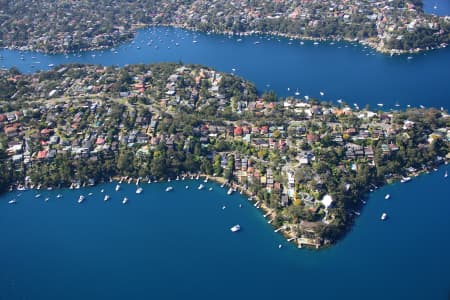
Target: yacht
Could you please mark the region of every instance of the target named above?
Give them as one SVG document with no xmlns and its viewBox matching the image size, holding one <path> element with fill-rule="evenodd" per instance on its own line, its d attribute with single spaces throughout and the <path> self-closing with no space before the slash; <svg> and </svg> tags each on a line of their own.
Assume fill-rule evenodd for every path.
<svg viewBox="0 0 450 300">
<path fill-rule="evenodd" d="M 387 215 L 384 211 L 384 213 L 382 213 L 381 217 L 381 221 L 382 219 L 383 221 L 387 219 Z"/>
<path fill-rule="evenodd" d="M 138 187 L 136 191 L 136 194 L 141 194 L 143 190 L 143 188 L 142 187 Z"/>
<path fill-rule="evenodd" d="M 78 201 L 78 203 L 82 203 L 84 201 L 85 197 L 86 196 L 80 195 Z"/>
<path fill-rule="evenodd" d="M 110 198 L 110 196 L 109 195 L 105 195 L 104 200 L 104 201 L 108 201 Z"/>
<path fill-rule="evenodd" d="M 173 190 L 173 187 L 172 186 L 168 186 L 165 190 L 167 192 L 169 192 Z"/>
<path fill-rule="evenodd" d="M 128 201 L 128 198 L 126 197 L 124 197 L 122 203 L 123 204 L 125 205 Z"/>
<path fill-rule="evenodd" d="M 198 190 L 202 190 L 204 187 L 203 183 L 202 185 L 201 183 L 198 187 Z"/>
<path fill-rule="evenodd" d="M 410 181 L 411 179 L 411 177 L 401 177 L 403 178 L 399 181 L 402 183 L 405 183 Z"/>
<path fill-rule="evenodd" d="M 385 197 L 386 200 L 390 199 L 391 195 L 390 197 L 390 194 L 386 194 Z"/>
<path fill-rule="evenodd" d="M 115 188 L 115 191 L 119 191 L 120 190 L 120 186 L 118 183 Z"/>
<path fill-rule="evenodd" d="M 227 192 L 228 195 L 231 195 L 233 192 L 233 188 L 232 190 L 231 186 Z"/>
<path fill-rule="evenodd" d="M 13 199 L 9 201 L 8 200 L 8 204 L 14 204 L 18 202 L 14 199 Z"/>
<path fill-rule="evenodd" d="M 235 225 L 229 229 L 233 232 L 237 232 L 241 230 L 239 229 L 241 229 L 239 224 L 237 224 Z"/>
</svg>

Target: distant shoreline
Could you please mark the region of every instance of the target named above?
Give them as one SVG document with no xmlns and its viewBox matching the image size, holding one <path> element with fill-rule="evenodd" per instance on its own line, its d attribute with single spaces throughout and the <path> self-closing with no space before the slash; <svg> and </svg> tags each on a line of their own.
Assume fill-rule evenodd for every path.
<svg viewBox="0 0 450 300">
<path fill-rule="evenodd" d="M 444 43 L 437 47 L 418 48 L 405 50 L 397 49 L 389 49 L 384 47 L 380 47 L 377 43 L 366 40 L 351 39 L 343 37 L 321 37 L 317 38 L 312 36 L 291 34 L 278 32 L 248 31 L 239 32 L 225 31 L 216 31 L 208 32 L 200 30 L 194 27 L 186 26 L 178 24 L 166 23 L 160 24 L 142 24 L 134 25 L 131 34 L 132 34 L 131 38 L 126 39 L 111 46 L 96 46 L 69 51 L 44 51 L 43 49 L 29 46 L 4 46 L 4 49 L 19 51 L 25 51 L 56 55 L 103 50 L 108 50 L 118 46 L 125 45 L 136 39 L 137 31 L 158 27 L 168 27 L 206 34 L 210 33 L 218 35 L 239 36 L 258 36 L 263 35 L 293 39 L 300 41 L 304 40 L 308 41 L 327 42 L 336 42 L 357 43 L 363 46 L 367 46 L 379 53 L 387 55 L 400 55 L 413 54 L 446 48 L 448 45 Z"/>
</svg>

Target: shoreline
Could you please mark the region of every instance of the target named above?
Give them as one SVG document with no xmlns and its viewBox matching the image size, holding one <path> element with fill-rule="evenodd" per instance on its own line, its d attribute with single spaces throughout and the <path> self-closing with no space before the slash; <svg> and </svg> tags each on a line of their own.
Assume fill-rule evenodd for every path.
<svg viewBox="0 0 450 300">
<path fill-rule="evenodd" d="M 158 184 L 169 183 L 173 181 L 180 181 L 185 180 L 197 182 L 207 179 L 213 182 L 223 188 L 228 187 L 233 189 L 233 192 L 239 192 L 240 196 L 243 196 L 252 203 L 254 207 L 260 211 L 263 217 L 267 222 L 273 228 L 275 233 L 280 233 L 288 243 L 294 243 L 299 248 L 305 248 L 318 250 L 335 245 L 339 240 L 329 243 L 324 243 L 315 239 L 309 239 L 297 236 L 289 228 L 294 224 L 285 224 L 277 229 L 272 223 L 276 215 L 275 210 L 269 207 L 260 199 L 235 181 L 230 182 L 223 177 L 219 176 L 214 176 L 198 172 L 200 173 L 183 173 L 177 176 L 176 179 L 166 178 L 161 178 L 148 182 L 148 178 L 137 178 L 126 176 L 117 175 L 110 177 L 109 181 L 102 181 L 98 183 L 90 184 L 83 183 L 83 184 L 73 182 L 69 187 L 44 187 L 42 190 L 54 191 L 66 188 L 73 189 L 89 188 L 101 184 L 119 183 L 132 184 L 136 184 L 138 181 L 146 184 L 150 184 L 154 183 Z M 419 176 L 430 174 L 432 172 L 437 172 L 439 168 L 448 165 L 448 160 L 431 170 L 423 169 L 409 174 L 411 180 Z M 365 194 L 364 198 L 366 201 L 372 191 L 382 187 L 393 184 L 402 184 L 410 181 L 402 182 L 398 176 L 393 176 L 393 178 L 380 186 L 376 186 L 372 184 L 373 188 Z M 41 190 L 41 184 L 27 188 L 21 188 L 22 184 L 11 185 L 8 192 L 19 191 L 33 190 L 37 191 Z M 346 230 L 351 229 L 354 224 L 353 222 L 348 225 Z M 364 207 L 365 202 L 360 208 Z"/>
<path fill-rule="evenodd" d="M 315 37 L 304 35 L 293 34 L 278 32 L 266 32 L 254 30 L 238 32 L 226 31 L 203 31 L 194 27 L 170 23 L 162 23 L 160 24 L 133 24 L 131 32 L 132 36 L 129 38 L 117 43 L 113 42 L 113 46 L 102 46 L 90 47 L 76 50 L 66 51 L 46 51 L 42 49 L 24 45 L 25 46 L 18 46 L 6 45 L 2 48 L 13 51 L 23 51 L 54 55 L 65 54 L 103 50 L 109 50 L 126 44 L 136 39 L 138 31 L 157 27 L 167 27 L 181 29 L 193 32 L 199 32 L 203 34 L 211 34 L 231 36 L 259 36 L 263 35 L 293 39 L 299 41 L 305 40 L 309 41 L 326 42 L 341 42 L 352 43 L 356 42 L 362 46 L 367 46 L 380 54 L 389 55 L 397 55 L 416 54 L 445 48 L 448 46 L 445 42 L 436 47 L 417 48 L 405 50 L 399 49 L 389 49 L 384 47 L 380 47 L 379 43 L 368 40 L 351 39 L 344 37 Z"/>
</svg>

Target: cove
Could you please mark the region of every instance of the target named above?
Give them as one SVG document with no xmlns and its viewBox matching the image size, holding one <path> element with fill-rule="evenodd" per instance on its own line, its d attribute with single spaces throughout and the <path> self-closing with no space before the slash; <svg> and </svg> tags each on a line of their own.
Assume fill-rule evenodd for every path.
<svg viewBox="0 0 450 300">
<path fill-rule="evenodd" d="M 0 50 L 0 54 L 3 58 L 0 63 L 3 68 L 15 67 L 24 72 L 32 72 L 49 69 L 49 65 L 56 66 L 65 63 L 86 63 L 122 66 L 128 64 L 162 62 L 179 62 L 200 64 L 212 67 L 224 72 L 232 72 L 255 83 L 260 93 L 272 90 L 282 97 L 293 96 L 298 90 L 301 98 L 308 96 L 327 101 L 342 99 L 350 104 L 357 103 L 361 108 L 368 104 L 373 107 L 382 103 L 384 109 L 395 108 L 397 104 L 402 108 L 419 105 L 449 108 L 450 87 L 447 82 L 450 77 L 450 49 L 444 49 L 412 55 L 390 56 L 377 53 L 370 49 L 355 43 L 343 43 L 321 42 L 317 45 L 310 41 L 302 41 L 266 36 L 251 36 L 245 37 L 217 35 L 194 32 L 176 28 L 152 27 L 138 31 L 134 41 L 111 50 L 91 51 L 75 54 L 46 55 L 38 53 L 9 50 Z"/>
<path fill-rule="evenodd" d="M 12 300 L 19 299 L 243 299 L 305 298 L 324 299 L 447 299 L 449 291 L 450 263 L 450 218 L 449 186 L 442 169 L 427 176 L 421 176 L 406 184 L 394 184 L 375 191 L 371 196 L 351 232 L 335 246 L 320 251 L 299 249 L 284 241 L 249 202 L 238 194 L 227 196 L 226 190 L 210 182 L 202 192 L 196 188 L 199 181 L 173 182 L 174 190 L 168 193 L 164 191 L 168 184 L 143 184 L 144 192 L 140 195 L 135 194 L 136 185 L 123 185 L 119 192 L 114 191 L 115 184 L 105 184 L 90 188 L 75 190 L 40 191 L 41 197 L 35 198 L 36 191 L 4 193 L 0 199 L 0 298 Z M 238 222 L 243 228 L 239 233 L 231 233 L 229 228 Z M 386 222 L 380 221 L 380 215 L 384 210 L 390 215 Z M 104 203 L 102 190 L 111 195 L 111 199 Z M 86 195 L 86 200 L 81 204 L 76 203 L 80 194 Z M 127 205 L 120 203 L 124 195 L 130 199 Z M 12 205 L 7 203 L 12 197 L 18 202 Z M 391 193 L 391 200 L 383 199 L 386 193 Z M 64 196 L 57 200 L 56 193 L 60 193 Z"/>
</svg>

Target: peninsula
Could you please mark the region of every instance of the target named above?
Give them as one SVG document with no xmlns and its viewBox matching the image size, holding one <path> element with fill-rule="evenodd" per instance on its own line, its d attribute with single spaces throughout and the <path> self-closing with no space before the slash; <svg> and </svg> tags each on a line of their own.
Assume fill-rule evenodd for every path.
<svg viewBox="0 0 450 300">
<path fill-rule="evenodd" d="M 108 1 L 32 1 L 20 0 L 11 2 L 4 0 L 0 2 L 0 46 L 23 50 L 32 50 L 52 53 L 75 52 L 103 48 L 111 48 L 134 37 L 137 28 L 155 25 L 172 26 L 208 32 L 242 35 L 253 34 L 269 34 L 301 39 L 358 41 L 382 52 L 393 54 L 415 52 L 446 47 L 450 39 L 450 19 L 424 13 L 422 0 L 369 0 L 353 1 L 335 0 L 289 1 L 285 0 L 273 1 L 256 0 L 252 1 L 199 0 L 175 1 L 150 0 L 136 1 L 117 0 L 112 3 Z"/>
<path fill-rule="evenodd" d="M 10 188 L 61 187 L 106 181 L 115 176 L 125 176 L 158 180 L 199 173 L 222 180 L 232 189 L 241 190 L 249 196 L 277 229 L 300 245 L 319 247 L 335 242 L 349 229 L 370 191 L 384 184 L 402 179 L 406 181 L 421 172 L 426 172 L 449 160 L 450 118 L 445 110 L 419 108 L 388 112 L 367 108 L 361 109 L 342 103 L 336 105 L 311 99 L 307 102 L 293 98 L 280 99 L 273 93 L 258 94 L 253 84 L 231 74 L 222 73 L 202 66 L 166 63 L 150 65 L 133 65 L 122 68 L 93 65 L 62 65 L 50 71 L 24 75 L 13 69 L 0 71 L 0 185 L 2 191 Z"/>
</svg>

